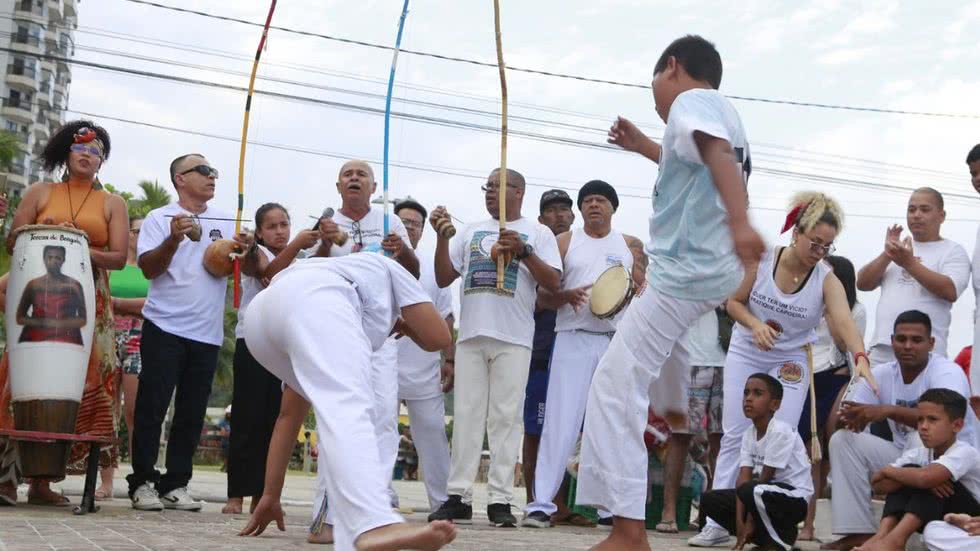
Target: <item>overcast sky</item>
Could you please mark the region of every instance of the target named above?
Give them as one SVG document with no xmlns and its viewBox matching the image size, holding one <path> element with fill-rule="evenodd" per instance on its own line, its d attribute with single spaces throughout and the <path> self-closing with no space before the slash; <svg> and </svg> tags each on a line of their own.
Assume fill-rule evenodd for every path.
<svg viewBox="0 0 980 551">
<path fill-rule="evenodd" d="M 980 26 L 980 2 L 946 2 L 941 11 L 927 3 L 865 2 L 730 2 L 627 0 L 543 0 L 532 2 L 502 1 L 505 60 L 510 65 L 646 85 L 662 48 L 682 34 L 697 33 L 715 42 L 724 60 L 723 93 L 737 96 L 916 111 L 980 115 L 980 55 L 973 30 Z M 814 108 L 736 100 L 752 146 L 756 172 L 749 183 L 753 220 L 771 244 L 786 243 L 777 233 L 791 193 L 816 188 L 837 197 L 849 216 L 837 250 L 860 267 L 881 251 L 886 225 L 903 222 L 909 189 L 930 184 L 947 194 L 948 221 L 942 233 L 972 251 L 980 213 L 963 159 L 980 137 L 978 118 L 942 118 Z M 203 152 L 222 173 L 214 206 L 234 212 L 244 94 L 75 66 L 69 106 L 73 110 L 224 136 L 234 140 L 191 135 L 99 118 L 112 135 L 113 152 L 100 177 L 123 190 L 135 190 L 139 179 L 154 179 L 168 185 L 167 167 L 172 157 L 191 151 Z M 245 87 L 260 28 L 115 0 L 90 0 L 80 4 L 76 59 Z M 428 206 L 443 204 L 464 221 L 485 218 L 479 181 L 499 162 L 499 136 L 486 132 L 393 119 L 391 161 L 470 177 L 391 167 L 391 194 L 410 194 Z M 619 114 L 631 118 L 656 137 L 663 131 L 649 90 L 508 72 L 513 130 L 602 144 L 610 122 Z M 311 86 L 258 80 L 257 88 L 382 110 L 391 52 L 273 30 L 258 73 Z M 576 190 L 589 179 L 602 178 L 617 187 L 622 203 L 613 223 L 619 230 L 645 238 L 656 165 L 626 153 L 551 143 L 511 135 L 508 164 L 528 176 L 524 213 L 536 216 L 539 195 L 553 185 Z M 258 95 L 252 103 L 250 139 L 333 155 L 381 160 L 384 119 L 378 115 Z M 393 110 L 493 127 L 498 119 L 472 111 L 499 111 L 497 69 L 404 54 L 399 59 L 395 91 Z M 334 184 L 341 159 L 252 145 L 247 151 L 245 202 L 248 218 L 265 201 L 287 205 L 299 227 L 326 205 L 340 206 Z M 491 62 L 495 56 L 491 0 L 412 0 L 403 40 L 403 48 Z M 274 25 L 387 45 L 393 45 L 401 0 L 282 0 L 274 17 Z M 262 22 L 269 6 L 265 1 L 163 0 L 164 3 Z M 949 349 L 952 355 L 972 340 L 973 293 L 968 289 L 955 306 Z M 224 72 L 120 57 L 109 51 L 213 68 Z M 870 309 L 869 335 L 878 292 L 859 296 Z M 434 241 L 428 229 L 421 248 L 430 251 Z M 451 106 L 455 110 L 419 105 L 419 101 Z M 381 162 L 374 165 L 381 193 Z"/>
</svg>

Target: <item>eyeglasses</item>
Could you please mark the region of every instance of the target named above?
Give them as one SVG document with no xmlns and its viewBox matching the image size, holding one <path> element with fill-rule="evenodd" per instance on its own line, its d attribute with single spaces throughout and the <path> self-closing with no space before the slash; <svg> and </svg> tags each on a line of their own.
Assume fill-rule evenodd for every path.
<svg viewBox="0 0 980 551">
<path fill-rule="evenodd" d="M 181 175 L 185 175 L 190 173 L 195 172 L 205 177 L 212 177 L 218 180 L 219 174 L 218 170 L 208 165 L 202 164 L 196 166 L 192 168 L 179 173 Z"/>
<path fill-rule="evenodd" d="M 481 186 L 481 190 L 486 193 L 493 191 L 499 191 L 499 184 L 494 184 L 488 183 Z M 518 189 L 518 186 L 508 183 L 506 187 L 513 189 Z"/>
<path fill-rule="evenodd" d="M 824 256 L 832 255 L 836 250 L 835 244 L 824 245 L 820 243 L 813 241 L 810 237 L 805 235 L 801 233 L 801 235 L 807 239 L 809 243 L 809 250 L 814 253 Z"/>
<path fill-rule="evenodd" d="M 70 145 L 70 151 L 81 153 L 87 153 L 93 156 L 97 157 L 101 159 L 103 155 L 101 150 L 98 146 L 79 143 Z"/>
</svg>

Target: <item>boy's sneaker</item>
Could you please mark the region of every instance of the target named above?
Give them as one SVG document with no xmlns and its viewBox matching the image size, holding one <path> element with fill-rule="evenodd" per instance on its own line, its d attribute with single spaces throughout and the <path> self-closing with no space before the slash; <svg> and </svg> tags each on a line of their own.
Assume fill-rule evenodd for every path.
<svg viewBox="0 0 980 551">
<path fill-rule="evenodd" d="M 428 516 L 428 522 L 440 520 L 448 520 L 458 524 L 472 524 L 472 506 L 468 504 L 463 503 L 461 496 L 455 495 L 450 495 L 448 500 L 439 507 L 440 508 Z"/>
<path fill-rule="evenodd" d="M 147 511 L 162 511 L 164 506 L 160 499 L 156 490 L 148 483 L 144 483 L 138 487 L 132 495 L 131 500 L 133 509 Z"/>
<path fill-rule="evenodd" d="M 522 522 L 522 526 L 536 528 L 548 528 L 552 527 L 550 515 L 542 511 L 532 511 L 525 516 Z"/>
<path fill-rule="evenodd" d="M 726 529 L 720 527 L 707 524 L 700 533 L 688 539 L 688 545 L 694 547 L 717 547 L 729 544 L 730 535 Z"/>
<path fill-rule="evenodd" d="M 611 529 L 613 526 L 613 519 L 612 515 L 607 517 L 600 517 L 597 522 L 597 526 L 602 529 Z"/>
<path fill-rule="evenodd" d="M 160 498 L 165 508 L 170 509 L 188 511 L 200 511 L 202 507 L 201 503 L 192 499 L 188 492 L 186 487 L 181 487 L 172 490 Z"/>
<path fill-rule="evenodd" d="M 490 524 L 497 527 L 505 527 L 512 528 L 517 526 L 517 520 L 511 512 L 511 506 L 505 503 L 489 504 L 487 510 L 487 514 Z"/>
</svg>

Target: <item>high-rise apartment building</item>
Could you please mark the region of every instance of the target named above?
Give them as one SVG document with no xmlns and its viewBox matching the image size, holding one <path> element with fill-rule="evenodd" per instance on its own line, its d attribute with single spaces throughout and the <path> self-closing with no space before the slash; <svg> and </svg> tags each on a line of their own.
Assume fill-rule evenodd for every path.
<svg viewBox="0 0 980 551">
<path fill-rule="evenodd" d="M 4 77 L 0 83 L 0 127 L 19 136 L 21 149 L 6 177 L 8 192 L 18 194 L 28 185 L 41 179 L 40 154 L 52 132 L 63 122 L 71 80 L 71 66 L 62 60 L 42 59 L 42 55 L 69 58 L 74 54 L 74 31 L 77 26 L 77 0 L 0 0 L 0 64 Z"/>
</svg>

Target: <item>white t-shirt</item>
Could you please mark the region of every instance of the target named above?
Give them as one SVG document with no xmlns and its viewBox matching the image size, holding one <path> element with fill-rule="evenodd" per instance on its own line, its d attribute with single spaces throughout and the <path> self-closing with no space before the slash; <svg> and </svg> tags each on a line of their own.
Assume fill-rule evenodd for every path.
<svg viewBox="0 0 980 551">
<path fill-rule="evenodd" d="M 765 466 L 774 468 L 775 472 L 771 482 L 788 484 L 795 489 L 793 496 L 807 498 L 813 493 L 811 468 L 803 441 L 795 428 L 785 422 L 772 418 L 762 438 L 758 437 L 754 423 L 743 434 L 740 453 L 739 467 L 751 467 L 754 476 L 759 476 Z"/>
<path fill-rule="evenodd" d="M 663 139 L 659 170 L 652 201 L 653 210 L 649 223 L 650 239 L 645 248 L 649 261 L 647 280 L 652 288 L 674 297 L 691 300 L 719 300 L 732 295 L 743 277 L 743 268 L 735 253 L 727 221 L 728 216 L 708 168 L 702 160 L 693 136 L 698 132 L 729 141 L 746 178 L 751 165 L 748 141 L 738 113 L 729 101 L 716 90 L 694 89 L 679 94 L 671 106 Z"/>
<path fill-rule="evenodd" d="M 418 400 L 431 398 L 442 394 L 440 381 L 441 377 L 440 368 L 441 357 L 439 352 L 426 352 L 410 339 L 404 337 L 397 340 L 399 399 Z M 420 258 L 420 283 L 443 319 L 452 313 L 453 303 L 450 288 L 439 288 L 435 279 L 433 257 Z"/>
<path fill-rule="evenodd" d="M 460 288 L 461 304 L 458 343 L 479 336 L 495 338 L 501 341 L 531 348 L 534 331 L 533 315 L 536 299 L 537 283 L 524 262 L 513 259 L 506 269 L 503 290 L 497 289 L 497 264 L 490 256 L 491 248 L 496 242 L 499 234 L 499 221 L 492 219 L 465 226 L 450 244 L 450 257 L 454 268 L 463 280 Z M 506 223 L 507 229 L 518 232 L 524 241 L 532 246 L 535 254 L 546 264 L 559 271 L 563 268 L 556 238 L 549 228 L 525 217 Z"/>
<path fill-rule="evenodd" d="M 241 281 L 241 294 L 237 317 L 238 321 L 235 330 L 235 335 L 236 339 L 244 339 L 245 331 L 245 318 L 248 305 L 251 301 L 264 287 L 261 281 L 254 277 L 242 274 Z M 261 245 L 255 245 L 259 252 L 256 254 L 263 254 L 270 262 L 276 257 L 267 248 Z"/>
<path fill-rule="evenodd" d="M 948 357 L 947 342 L 951 316 L 952 302 L 942 299 L 926 289 L 902 268 L 891 262 L 886 269 L 880 286 L 881 292 L 877 307 L 874 334 L 870 345 L 890 345 L 894 322 L 898 315 L 907 310 L 919 310 L 929 315 L 932 325 L 932 334 L 935 339 L 934 352 Z M 926 268 L 952 278 L 958 297 L 964 290 L 969 282 L 971 267 L 970 260 L 963 246 L 947 239 L 930 242 L 913 241 L 913 253 Z"/>
<path fill-rule="evenodd" d="M 980 350 L 980 225 L 978 227 L 972 264 L 972 280 L 975 297 L 975 319 L 973 345 L 973 350 Z M 973 394 L 980 394 L 980 386 L 972 382 L 980 377 L 980 353 L 971 356 L 971 386 L 978 387 Z"/>
<path fill-rule="evenodd" d="M 563 260 L 562 289 L 572 289 L 594 284 L 604 271 L 614 266 L 623 266 L 628 274 L 632 271 L 633 257 L 624 237 L 620 232 L 613 230 L 601 238 L 595 238 L 588 235 L 582 227 L 571 230 L 570 240 Z M 611 319 L 598 319 L 587 305 L 575 310 L 571 305 L 566 304 L 558 309 L 555 331 L 582 330 L 603 333 L 614 332 L 619 321 L 626 308 Z"/>
<path fill-rule="evenodd" d="M 873 367 L 872 372 L 878 385 L 880 393 L 877 397 L 864 379 L 859 381 L 845 398 L 858 403 L 869 404 L 895 405 L 907 408 L 915 408 L 922 393 L 931 388 L 945 388 L 956 391 L 965 397 L 969 398 L 969 384 L 963 370 L 956 364 L 940 354 L 930 354 L 929 362 L 925 369 L 910 384 L 905 384 L 897 360 Z M 888 424 L 891 430 L 894 444 L 901 449 L 908 447 L 908 439 L 917 429 L 888 418 Z M 977 440 L 977 419 L 971 408 L 968 408 L 964 427 L 958 435 L 958 439 L 976 447 L 980 444 Z"/>
<path fill-rule="evenodd" d="M 726 355 L 719 341 L 718 317 L 715 311 L 711 310 L 698 318 L 686 333 L 684 337 L 689 354 L 691 366 L 706 367 L 724 367 Z"/>
<path fill-rule="evenodd" d="M 382 252 L 381 243 L 384 239 L 384 210 L 372 206 L 367 214 L 361 219 L 356 221 L 337 211 L 332 218 L 340 230 L 345 231 L 349 237 L 347 242 L 342 246 L 332 245 L 330 251 L 330 257 L 341 256 L 355 252 Z M 389 231 L 397 234 L 403 241 L 406 248 L 411 246 L 408 234 L 400 218 L 390 213 L 388 215 Z M 313 256 L 320 244 L 319 242 L 308 250 L 309 256 Z"/>
<path fill-rule="evenodd" d="M 280 280 L 314 271 L 331 272 L 344 278 L 354 286 L 360 302 L 363 328 L 374 351 L 380 349 L 389 335 L 403 308 L 412 305 L 431 301 L 417 280 L 396 262 L 380 254 L 354 254 L 335 258 L 313 258 L 295 263 L 275 276 L 270 284 L 270 288 Z"/>
<path fill-rule="evenodd" d="M 958 440 L 943 454 L 938 459 L 934 457 L 933 449 L 918 447 L 907 450 L 891 465 L 895 467 L 902 467 L 908 465 L 915 465 L 922 467 L 935 462 L 945 467 L 951 473 L 953 482 L 960 482 L 976 500 L 980 501 L 980 451 L 973 447 Z"/>
<path fill-rule="evenodd" d="M 162 274 L 151 280 L 147 297 L 142 313 L 144 317 L 166 332 L 184 338 L 212 345 L 221 346 L 223 339 L 223 324 L 227 278 L 215 278 L 204 269 L 203 258 L 207 247 L 214 241 L 220 239 L 232 239 L 234 231 L 234 222 L 215 218 L 231 218 L 227 213 L 210 208 L 199 214 L 197 222 L 202 227 L 202 237 L 197 243 L 185 237 L 179 244 L 176 252 L 167 268 Z M 170 235 L 171 215 L 190 214 L 176 203 L 171 204 L 151 211 L 144 220 L 137 243 L 137 255 L 140 256 L 160 246 Z"/>
</svg>

